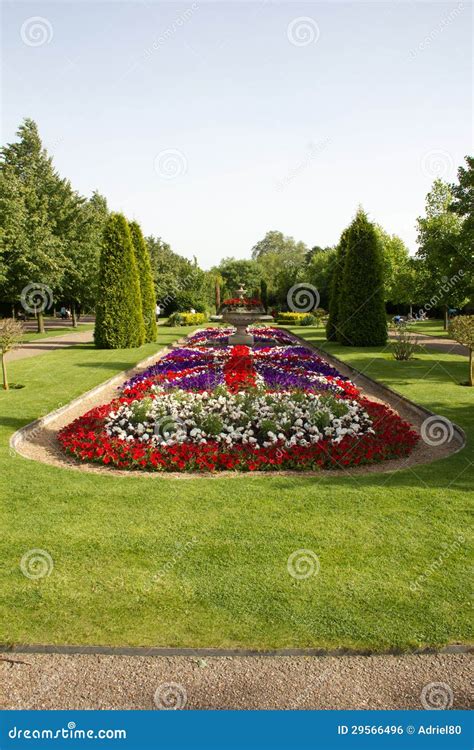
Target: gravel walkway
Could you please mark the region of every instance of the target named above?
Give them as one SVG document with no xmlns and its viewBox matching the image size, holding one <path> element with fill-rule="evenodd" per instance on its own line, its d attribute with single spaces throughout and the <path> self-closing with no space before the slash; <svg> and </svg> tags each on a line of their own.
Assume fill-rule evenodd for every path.
<svg viewBox="0 0 474 750">
<path fill-rule="evenodd" d="M 421 695 L 424 687 L 436 683 L 445 683 L 441 690 L 442 699 L 459 709 L 472 706 L 473 664 L 469 654 L 383 656 L 311 657 L 158 657 L 83 655 L 14 654 L 0 656 L 0 709 L 156 709 L 154 697 L 158 690 L 158 702 L 167 700 L 165 683 L 175 683 L 168 691 L 169 702 L 179 701 L 190 709 L 422 709 Z M 430 695 L 431 688 L 426 688 L 426 700 L 434 700 Z"/>
<path fill-rule="evenodd" d="M 448 354 L 456 354 L 464 356 L 468 356 L 469 354 L 468 348 L 451 339 L 444 338 L 421 334 L 414 332 L 412 332 L 416 338 L 417 344 L 429 350 L 438 351 Z M 393 340 L 396 339 L 396 333 L 389 331 L 389 338 Z"/>
<path fill-rule="evenodd" d="M 20 348 L 16 349 L 8 354 L 8 362 L 19 360 L 35 356 L 40 355 L 46 352 L 62 349 L 73 346 L 77 344 L 90 343 L 93 341 L 93 330 L 81 331 L 75 333 L 71 333 L 33 341 L 22 344 Z"/>
</svg>

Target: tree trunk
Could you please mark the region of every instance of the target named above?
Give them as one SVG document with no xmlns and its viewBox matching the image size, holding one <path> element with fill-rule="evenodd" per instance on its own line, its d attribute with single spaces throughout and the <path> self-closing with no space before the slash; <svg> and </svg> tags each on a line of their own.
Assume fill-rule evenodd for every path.
<svg viewBox="0 0 474 750">
<path fill-rule="evenodd" d="M 43 311 L 38 311 L 37 316 L 37 332 L 39 333 L 43 333 L 45 332 Z"/>
<path fill-rule="evenodd" d="M 448 329 L 448 307 L 446 304 L 444 307 L 444 330 L 447 331 Z"/>
<path fill-rule="evenodd" d="M 469 363 L 470 371 L 469 380 L 469 384 L 471 387 L 474 386 L 474 351 L 471 347 L 469 355 Z"/>
<path fill-rule="evenodd" d="M 73 301 L 71 304 L 71 305 L 72 326 L 77 329 L 77 320 L 75 303 Z"/>
<path fill-rule="evenodd" d="M 215 287 L 215 295 L 216 313 L 219 313 L 219 310 L 221 303 L 220 286 L 218 282 L 216 282 Z"/>
<path fill-rule="evenodd" d="M 409 309 L 409 315 L 411 319 L 413 316 L 413 308 L 412 304 L 410 304 Z"/>
<path fill-rule="evenodd" d="M 15 306 L 13 302 L 11 306 L 12 314 L 12 319 L 15 319 Z"/>
<path fill-rule="evenodd" d="M 5 353 L 2 352 L 1 356 L 2 364 L 3 383 L 3 387 L 4 391 L 9 389 L 5 359 Z"/>
</svg>

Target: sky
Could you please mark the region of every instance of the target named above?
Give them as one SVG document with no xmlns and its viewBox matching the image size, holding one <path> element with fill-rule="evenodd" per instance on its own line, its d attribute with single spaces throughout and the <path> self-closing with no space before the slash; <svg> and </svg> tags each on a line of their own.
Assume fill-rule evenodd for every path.
<svg viewBox="0 0 474 750">
<path fill-rule="evenodd" d="M 173 249 L 209 268 L 225 257 L 248 258 L 253 245 L 270 230 L 279 230 L 310 246 L 334 245 L 361 203 L 371 219 L 404 239 L 412 253 L 416 250 L 416 217 L 423 213 L 426 194 L 436 176 L 453 182 L 466 154 L 472 153 L 472 5 L 468 2 L 272 2 L 268 0 L 245 2 L 68 1 L 35 3 L 18 1 L 3 2 L 1 142 L 12 142 L 23 117 L 33 118 L 58 171 L 84 196 L 97 189 L 106 196 L 110 208 L 140 222 L 145 233 L 163 237 Z"/>
</svg>

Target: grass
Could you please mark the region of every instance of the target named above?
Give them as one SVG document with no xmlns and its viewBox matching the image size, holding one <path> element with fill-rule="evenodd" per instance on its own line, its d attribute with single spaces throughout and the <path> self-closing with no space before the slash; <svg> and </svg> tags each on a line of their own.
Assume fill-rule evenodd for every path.
<svg viewBox="0 0 474 750">
<path fill-rule="evenodd" d="M 328 350 L 465 428 L 470 442 L 466 450 L 434 464 L 386 474 L 264 477 L 251 476 L 169 479 L 161 477 L 95 475 L 43 465 L 9 454 L 7 440 L 14 430 L 150 354 L 154 347 L 123 351 L 96 351 L 90 346 L 79 346 L 12 363 L 11 379 L 27 384 L 23 390 L 0 395 L 2 502 L 2 592 L 0 608 L 0 642 L 256 648 L 311 647 L 346 647 L 378 650 L 432 646 L 471 640 L 467 542 L 448 553 L 461 533 L 467 541 L 474 475 L 471 459 L 474 428 L 473 390 L 457 384 L 466 377 L 467 359 L 456 355 L 422 353 L 412 362 L 395 362 L 386 351 L 327 346 Z M 21 574 L 20 560 L 28 550 L 46 550 L 55 563 L 50 575 L 34 581 Z M 307 549 L 319 556 L 320 574 L 299 581 L 288 574 L 287 559 L 294 551 Z M 444 562 L 428 575 L 420 591 L 412 592 L 410 585 L 444 553 Z M 326 346 L 321 329 L 291 329 L 316 344 Z M 186 329 L 160 329 L 161 342 L 186 334 Z"/>
<path fill-rule="evenodd" d="M 444 330 L 444 324 L 443 320 L 430 319 L 423 321 L 419 321 L 413 324 L 407 326 L 410 331 L 421 334 L 442 338 L 451 339 L 449 332 Z"/>
<path fill-rule="evenodd" d="M 46 329 L 44 333 L 30 332 L 25 333 L 22 338 L 22 342 L 25 343 L 44 339 L 68 334 L 69 333 L 76 333 L 91 330 L 95 327 L 93 323 L 79 323 L 78 327 L 66 326 L 61 328 L 49 329 L 51 330 Z"/>
</svg>

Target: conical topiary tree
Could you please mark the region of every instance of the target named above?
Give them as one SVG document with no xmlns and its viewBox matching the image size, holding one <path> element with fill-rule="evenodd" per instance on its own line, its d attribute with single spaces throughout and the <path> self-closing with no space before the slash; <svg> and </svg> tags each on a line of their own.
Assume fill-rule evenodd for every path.
<svg viewBox="0 0 474 750">
<path fill-rule="evenodd" d="M 98 299 L 96 307 L 96 321 L 94 335 L 95 343 L 98 348 L 108 349 L 137 347 L 143 344 L 145 336 L 137 266 L 130 231 L 125 217 L 120 214 L 110 214 L 105 226 L 100 258 Z"/>
<path fill-rule="evenodd" d="M 384 292 L 383 258 L 375 227 L 369 220 L 363 211 L 359 210 L 354 220 L 348 229 L 346 255 L 340 296 L 337 327 L 338 337 L 342 344 L 349 346 L 383 346 L 387 340 L 387 324 L 383 290 Z"/>
<path fill-rule="evenodd" d="M 342 283 L 347 247 L 347 238 L 348 230 L 346 229 L 342 233 L 337 250 L 336 258 L 331 273 L 330 298 L 328 320 L 326 326 L 326 335 L 328 340 L 335 341 L 338 339 L 338 327 L 340 302 Z"/>
<path fill-rule="evenodd" d="M 156 341 L 157 335 L 156 312 L 156 300 L 149 252 L 147 247 L 140 227 L 137 222 L 131 222 L 129 226 L 133 244 L 138 271 L 143 317 L 145 329 L 145 342 L 152 342 Z"/>
</svg>

